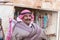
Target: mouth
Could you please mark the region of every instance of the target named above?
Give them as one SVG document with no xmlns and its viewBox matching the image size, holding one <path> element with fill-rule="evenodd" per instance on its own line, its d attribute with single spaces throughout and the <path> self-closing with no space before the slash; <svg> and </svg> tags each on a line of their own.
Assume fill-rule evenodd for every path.
<svg viewBox="0 0 60 40">
<path fill-rule="evenodd" d="M 31 19 L 24 19 L 27 21 L 31 21 Z"/>
</svg>

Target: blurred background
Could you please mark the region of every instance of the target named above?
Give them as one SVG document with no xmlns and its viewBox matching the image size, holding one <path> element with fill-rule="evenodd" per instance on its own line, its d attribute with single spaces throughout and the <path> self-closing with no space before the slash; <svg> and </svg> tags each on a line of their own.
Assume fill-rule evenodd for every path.
<svg viewBox="0 0 60 40">
<path fill-rule="evenodd" d="M 34 22 L 38 24 L 39 24 L 40 27 L 43 28 L 43 29 L 48 37 L 49 37 L 50 40 L 60 40 L 60 0 L 0 0 L 0 17 L 2 20 L 2 26 L 4 31 L 5 37 L 7 35 L 7 31 L 9 26 L 9 18 L 11 18 L 16 20 L 18 16 L 19 15 L 21 10 L 26 9 L 28 9 L 32 11 L 35 17 L 33 18 L 35 18 Z"/>
</svg>

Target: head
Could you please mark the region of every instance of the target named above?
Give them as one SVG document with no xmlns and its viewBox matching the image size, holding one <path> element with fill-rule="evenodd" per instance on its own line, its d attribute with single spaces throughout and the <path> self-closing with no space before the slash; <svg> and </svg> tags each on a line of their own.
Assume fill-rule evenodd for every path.
<svg viewBox="0 0 60 40">
<path fill-rule="evenodd" d="M 21 17 L 19 18 L 23 20 L 22 21 L 26 23 L 28 26 L 34 19 L 34 17 L 31 11 L 26 9 L 24 10 L 22 10 L 19 17 Z"/>
</svg>

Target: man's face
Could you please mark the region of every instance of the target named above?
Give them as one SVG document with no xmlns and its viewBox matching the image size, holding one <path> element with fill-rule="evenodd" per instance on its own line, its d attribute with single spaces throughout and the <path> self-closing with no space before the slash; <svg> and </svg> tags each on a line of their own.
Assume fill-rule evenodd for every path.
<svg viewBox="0 0 60 40">
<path fill-rule="evenodd" d="M 31 17 L 32 19 L 31 14 L 24 14 L 24 16 L 22 20 L 27 24 L 30 24 L 31 22 Z"/>
</svg>

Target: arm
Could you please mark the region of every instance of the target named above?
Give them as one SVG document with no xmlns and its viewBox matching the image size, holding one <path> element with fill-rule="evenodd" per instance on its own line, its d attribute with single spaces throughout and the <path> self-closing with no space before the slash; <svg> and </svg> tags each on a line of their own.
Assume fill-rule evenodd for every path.
<svg viewBox="0 0 60 40">
<path fill-rule="evenodd" d="M 36 27 L 38 28 L 37 31 L 37 32 L 32 38 L 32 40 L 49 40 L 44 31 L 44 30 L 37 25 Z"/>
<path fill-rule="evenodd" d="M 49 40 L 49 39 L 43 30 L 41 30 L 40 36 L 42 39 L 43 40 Z"/>
<path fill-rule="evenodd" d="M 49 39 L 42 28 L 37 25 L 38 29 L 40 32 L 39 37 L 38 35 L 39 39 L 45 40 L 49 40 Z M 39 33 L 39 32 L 38 31 L 38 33 Z"/>
</svg>

